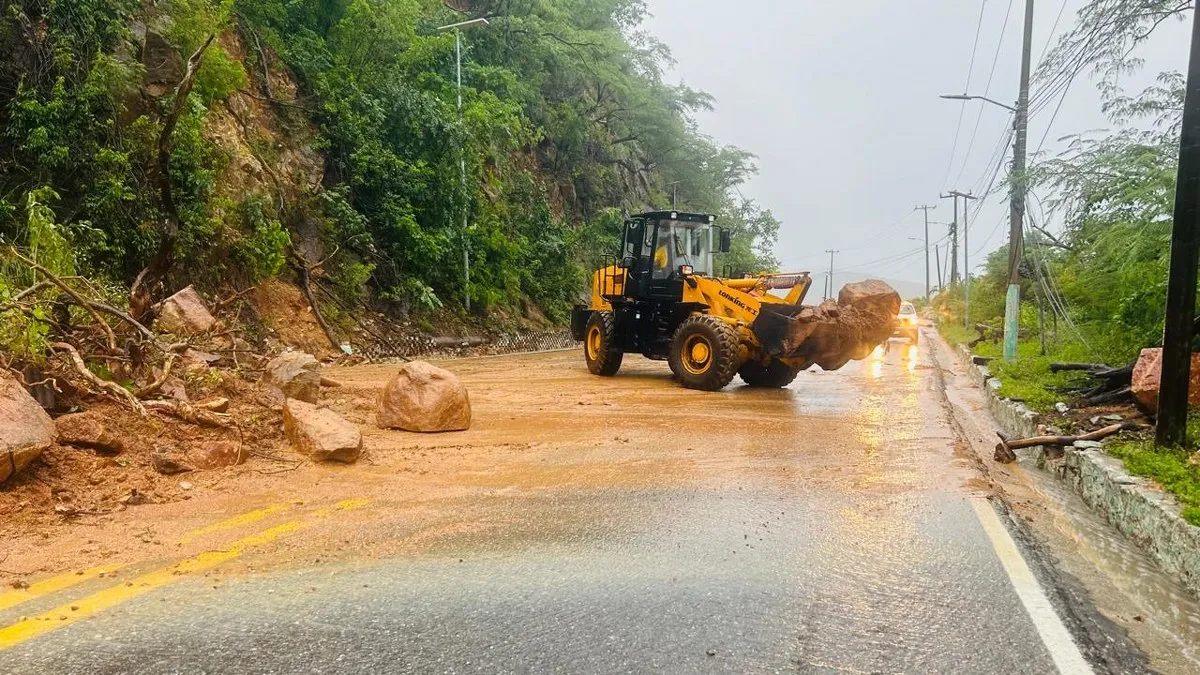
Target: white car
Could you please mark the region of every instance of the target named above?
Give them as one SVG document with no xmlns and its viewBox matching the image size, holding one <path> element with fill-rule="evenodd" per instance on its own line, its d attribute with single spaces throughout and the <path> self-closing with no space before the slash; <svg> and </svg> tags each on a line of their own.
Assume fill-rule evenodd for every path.
<svg viewBox="0 0 1200 675">
<path fill-rule="evenodd" d="M 919 340 L 919 315 L 914 305 L 909 302 L 902 302 L 897 317 L 897 325 L 893 336 L 908 338 L 912 344 L 917 344 Z"/>
</svg>

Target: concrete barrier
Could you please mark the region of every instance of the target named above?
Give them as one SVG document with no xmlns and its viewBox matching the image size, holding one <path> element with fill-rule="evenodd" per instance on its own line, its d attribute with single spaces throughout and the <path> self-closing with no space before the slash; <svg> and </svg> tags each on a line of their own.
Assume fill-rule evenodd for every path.
<svg viewBox="0 0 1200 675">
<path fill-rule="evenodd" d="M 1178 580 L 1194 595 L 1200 598 L 1200 528 L 1182 519 L 1179 502 L 1152 481 L 1129 474 L 1120 460 L 1109 455 L 1101 449 L 1077 447 L 1067 448 L 1062 458 L 1048 457 L 1041 446 L 1019 452 L 1020 461 L 1050 472 L 1067 483 L 1088 507 L 1104 517 L 1113 527 L 1145 550 L 1163 570 Z M 998 383 L 987 368 L 973 363 L 968 349 L 959 346 L 959 354 L 974 380 L 983 386 L 990 410 L 1001 431 L 1018 439 L 1037 434 L 1041 416 L 1023 404 L 1000 396 Z"/>
</svg>

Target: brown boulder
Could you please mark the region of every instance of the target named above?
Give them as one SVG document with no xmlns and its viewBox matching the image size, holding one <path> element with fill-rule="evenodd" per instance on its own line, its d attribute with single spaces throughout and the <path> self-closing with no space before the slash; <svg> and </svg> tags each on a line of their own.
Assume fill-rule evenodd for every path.
<svg viewBox="0 0 1200 675">
<path fill-rule="evenodd" d="M 377 421 L 379 427 L 385 429 L 400 429 L 418 432 L 434 432 L 455 431 L 469 429 L 471 422 L 471 407 L 466 389 L 453 373 L 422 361 L 414 361 L 402 365 L 399 371 L 384 389 L 380 397 Z"/>
<path fill-rule="evenodd" d="M 87 412 L 64 415 L 58 418 L 54 422 L 57 433 L 58 442 L 62 444 L 91 449 L 104 454 L 116 454 L 124 451 L 124 444 L 121 438 L 107 430 L 102 420 L 95 414 Z"/>
<path fill-rule="evenodd" d="M 213 328 L 216 321 L 199 295 L 192 286 L 188 286 L 162 302 L 158 309 L 157 326 L 176 335 L 188 335 L 206 332 Z"/>
<path fill-rule="evenodd" d="M 1157 410 L 1162 367 L 1162 348 L 1157 348 L 1142 349 L 1133 371 L 1130 391 L 1139 405 L 1149 414 L 1156 414 Z M 1200 354 L 1192 353 L 1189 393 L 1189 404 L 1193 406 L 1200 405 Z"/>
<path fill-rule="evenodd" d="M 815 364 L 826 370 L 837 370 L 849 361 L 866 358 L 877 346 L 887 340 L 893 332 L 901 301 L 898 293 L 883 281 L 870 280 L 864 282 L 848 284 L 840 291 L 838 301 L 828 300 L 815 307 L 764 303 L 754 328 L 767 353 L 773 356 L 791 359 L 796 366 L 807 367 Z"/>
<path fill-rule="evenodd" d="M 195 469 L 204 470 L 211 470 L 243 464 L 247 460 L 248 454 L 241 444 L 236 441 L 217 441 L 193 444 L 188 450 L 186 462 Z"/>
<path fill-rule="evenodd" d="M 881 316 L 885 316 L 894 320 L 900 309 L 901 299 L 898 293 L 888 283 L 878 280 L 867 280 L 862 282 L 846 284 L 839 292 L 837 304 L 844 307 L 851 306 L 861 311 Z"/>
<path fill-rule="evenodd" d="M 192 471 L 193 467 L 188 462 L 185 452 L 173 446 L 155 446 L 151 456 L 152 467 L 159 473 L 166 475 L 172 475 Z"/>
<path fill-rule="evenodd" d="M 262 383 L 286 399 L 294 399 L 315 404 L 319 398 L 321 379 L 319 362 L 312 355 L 301 352 L 286 352 L 269 361 L 262 377 Z"/>
<path fill-rule="evenodd" d="M 55 441 L 55 429 L 53 421 L 16 379 L 0 370 L 0 482 L 7 480 L 10 476 L 23 469 Z"/>
<path fill-rule="evenodd" d="M 362 440 L 361 433 L 357 426 L 347 421 L 333 411 L 302 401 L 288 398 L 283 405 L 284 430 L 293 448 L 316 461 L 336 461 L 351 464 L 358 459 L 362 450 Z"/>
</svg>

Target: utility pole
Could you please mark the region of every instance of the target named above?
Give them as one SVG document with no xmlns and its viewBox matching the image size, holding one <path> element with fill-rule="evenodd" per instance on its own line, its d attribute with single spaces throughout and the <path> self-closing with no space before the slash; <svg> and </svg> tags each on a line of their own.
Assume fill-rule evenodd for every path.
<svg viewBox="0 0 1200 675">
<path fill-rule="evenodd" d="M 829 289 L 827 298 L 833 297 L 834 285 L 834 254 L 841 252 L 837 250 L 826 250 L 825 252 L 830 254 L 830 266 L 828 276 L 828 280 Z"/>
<path fill-rule="evenodd" d="M 964 323 L 969 329 L 970 325 L 970 281 L 971 275 L 969 263 L 969 200 L 978 199 L 970 193 L 964 193 L 956 189 L 940 196 L 944 198 L 952 198 L 954 202 L 955 219 L 957 220 L 958 212 L 958 198 L 963 199 L 963 218 L 962 225 L 964 264 Z"/>
<path fill-rule="evenodd" d="M 1181 146 L 1173 224 L 1157 419 L 1156 442 L 1159 446 L 1181 446 L 1185 444 L 1190 380 L 1198 263 L 1200 259 L 1200 14 L 1194 13 L 1191 48 L 1181 135 Z"/>
<path fill-rule="evenodd" d="M 935 245 L 935 259 L 937 266 L 937 271 L 938 287 L 939 293 L 943 288 L 943 279 L 940 252 L 940 246 Z"/>
<path fill-rule="evenodd" d="M 948 260 L 950 277 L 949 282 L 952 286 L 959 281 L 958 264 L 958 218 L 957 197 L 953 193 L 947 194 L 940 195 L 940 199 L 953 199 L 953 217 L 950 226 L 950 233 L 951 241 L 950 254 Z"/>
<path fill-rule="evenodd" d="M 1009 283 L 1006 296 L 1003 357 L 1007 362 L 1016 359 L 1019 330 L 1020 300 L 1020 263 L 1023 256 L 1023 231 L 1026 196 L 1026 166 L 1031 58 L 1034 10 L 1034 0 L 1026 0 L 1026 6 L 1019 94 L 1015 114 L 1015 131 L 1014 152 L 1011 170 L 1009 256 Z"/>
<path fill-rule="evenodd" d="M 925 297 L 927 303 L 931 295 L 930 280 L 929 238 L 929 210 L 936 209 L 936 205 L 925 205 L 923 206 L 918 206 L 913 210 L 922 210 L 924 213 L 924 231 L 925 253 Z"/>
</svg>

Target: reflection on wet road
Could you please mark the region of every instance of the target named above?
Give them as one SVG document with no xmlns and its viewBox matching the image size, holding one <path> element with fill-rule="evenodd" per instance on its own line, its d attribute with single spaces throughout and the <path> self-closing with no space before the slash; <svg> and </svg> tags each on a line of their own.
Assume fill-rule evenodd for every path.
<svg viewBox="0 0 1200 675">
<path fill-rule="evenodd" d="M 632 358 L 616 379 L 591 378 L 575 352 L 455 362 L 476 403 L 477 427 L 465 435 L 426 437 L 381 432 L 367 434 L 374 467 L 342 478 L 361 480 L 360 491 L 382 506 L 346 528 L 341 563 L 242 576 L 217 586 L 186 580 L 0 654 L 6 672 L 772 672 L 1053 673 L 1074 645 L 1051 641 L 1014 585 L 1009 561 L 997 553 L 996 532 L 985 531 L 975 508 L 990 509 L 971 463 L 955 453 L 956 437 L 947 420 L 935 367 L 924 352 L 897 341 L 865 361 L 835 373 L 805 372 L 785 391 L 752 390 L 735 384 L 718 394 L 683 391 L 668 379 L 666 365 Z M 415 466 L 415 447 L 423 458 L 421 481 L 439 487 L 416 500 L 385 496 L 402 467 Z M 345 372 L 348 387 L 378 381 L 387 369 L 369 367 Z"/>
</svg>

